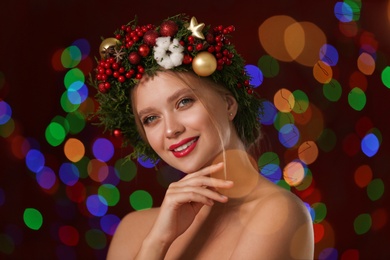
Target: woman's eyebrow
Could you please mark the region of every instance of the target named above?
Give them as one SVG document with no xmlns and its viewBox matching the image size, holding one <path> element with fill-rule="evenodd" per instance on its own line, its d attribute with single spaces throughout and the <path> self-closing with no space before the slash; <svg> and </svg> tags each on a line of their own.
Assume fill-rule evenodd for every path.
<svg viewBox="0 0 390 260">
<path fill-rule="evenodd" d="M 181 95 L 186 94 L 193 93 L 194 91 L 192 89 L 188 88 L 183 88 L 181 89 L 180 89 L 175 92 L 170 96 L 167 98 L 167 102 L 170 103 L 174 101 L 180 97 Z"/>
</svg>

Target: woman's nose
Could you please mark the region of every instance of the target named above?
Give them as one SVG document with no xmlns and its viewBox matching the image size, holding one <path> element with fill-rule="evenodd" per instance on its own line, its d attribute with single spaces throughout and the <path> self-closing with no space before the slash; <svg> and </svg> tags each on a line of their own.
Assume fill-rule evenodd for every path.
<svg viewBox="0 0 390 260">
<path fill-rule="evenodd" d="M 165 133 L 167 138 L 174 138 L 178 136 L 183 132 L 184 132 L 185 127 L 184 126 L 175 116 L 176 115 L 169 115 L 165 116 Z"/>
</svg>

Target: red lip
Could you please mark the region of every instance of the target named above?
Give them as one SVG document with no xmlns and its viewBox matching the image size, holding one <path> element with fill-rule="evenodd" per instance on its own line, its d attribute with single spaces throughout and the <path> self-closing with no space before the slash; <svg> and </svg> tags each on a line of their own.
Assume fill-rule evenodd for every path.
<svg viewBox="0 0 390 260">
<path fill-rule="evenodd" d="M 189 138 L 183 139 L 183 140 L 176 144 L 171 145 L 169 148 L 170 151 L 172 151 L 173 155 L 178 158 L 183 157 L 187 155 L 196 147 L 198 139 L 198 137 L 191 137 Z M 173 150 L 181 146 L 190 142 L 193 141 L 193 143 L 191 144 L 186 148 L 180 151 L 175 151 Z"/>
</svg>

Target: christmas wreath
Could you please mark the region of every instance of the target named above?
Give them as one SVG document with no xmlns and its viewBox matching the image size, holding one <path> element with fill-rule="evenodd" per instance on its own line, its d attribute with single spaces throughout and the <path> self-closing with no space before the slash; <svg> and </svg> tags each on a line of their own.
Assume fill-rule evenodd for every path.
<svg viewBox="0 0 390 260">
<path fill-rule="evenodd" d="M 116 136 L 123 136 L 123 146 L 131 145 L 134 149 L 131 158 L 140 157 L 154 161 L 158 159 L 157 155 L 141 137 L 137 130 L 135 119 L 129 99 L 129 90 L 135 86 L 144 75 L 153 75 L 162 68 L 179 71 L 192 71 L 202 77 L 210 77 L 230 90 L 239 104 L 239 109 L 234 121 L 238 134 L 247 146 L 256 139 L 260 129 L 259 118 L 261 111 L 261 101 L 250 85 L 250 78 L 244 70 L 244 60 L 237 52 L 231 42 L 231 34 L 235 29 L 233 25 L 225 27 L 221 25 L 212 28 L 199 23 L 193 16 L 190 20 L 186 15 L 180 14 L 166 19 L 158 26 L 150 24 L 144 25 L 138 25 L 137 18 L 116 30 L 113 37 L 103 39 L 99 49 L 100 55 L 94 75 L 91 79 L 91 85 L 97 89 L 95 97 L 99 105 L 95 115 L 99 120 L 98 125 L 102 125 Z"/>
</svg>

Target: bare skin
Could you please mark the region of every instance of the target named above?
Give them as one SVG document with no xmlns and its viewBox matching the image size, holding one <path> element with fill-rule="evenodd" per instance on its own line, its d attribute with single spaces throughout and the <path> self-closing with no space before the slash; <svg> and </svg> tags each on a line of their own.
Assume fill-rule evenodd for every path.
<svg viewBox="0 0 390 260">
<path fill-rule="evenodd" d="M 109 248 L 108 259 L 259 259 L 312 259 L 314 248 L 312 224 L 308 211 L 300 200 L 292 193 L 276 185 L 260 175 L 244 148 L 234 129 L 232 121 L 238 109 L 237 104 L 231 96 L 221 95 L 210 88 L 199 88 L 199 93 L 204 94 L 205 102 L 215 105 L 211 116 L 217 120 L 210 120 L 210 113 L 198 97 L 183 89 L 188 88 L 181 82 L 163 74 L 152 81 L 137 87 L 134 94 L 136 98 L 136 110 L 140 111 L 140 119 L 149 143 L 162 159 L 176 168 L 188 173 L 184 178 L 171 184 L 168 188 L 161 207 L 130 213 L 120 223 Z M 189 148 L 185 155 L 176 156 L 170 147 L 182 144 L 184 139 Z M 189 77 L 190 82 L 197 86 L 197 81 Z M 223 147 L 219 146 L 222 139 Z"/>
</svg>

